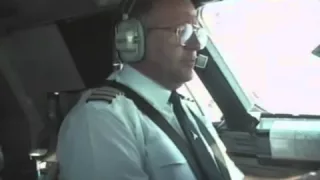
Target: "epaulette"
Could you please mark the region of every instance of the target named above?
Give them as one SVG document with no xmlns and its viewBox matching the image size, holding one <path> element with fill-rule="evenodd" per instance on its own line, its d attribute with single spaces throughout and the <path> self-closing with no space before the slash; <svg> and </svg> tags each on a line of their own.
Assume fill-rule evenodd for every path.
<svg viewBox="0 0 320 180">
<path fill-rule="evenodd" d="M 187 97 L 180 94 L 177 95 L 179 95 L 181 99 L 191 102 L 195 102 L 196 101 L 192 99 Z"/>
<path fill-rule="evenodd" d="M 109 103 L 109 104 L 118 96 L 124 95 L 125 94 L 121 91 L 113 87 L 108 86 L 105 86 L 101 87 L 93 89 L 90 95 L 87 99 L 86 102 L 93 101 L 105 101 Z"/>
</svg>

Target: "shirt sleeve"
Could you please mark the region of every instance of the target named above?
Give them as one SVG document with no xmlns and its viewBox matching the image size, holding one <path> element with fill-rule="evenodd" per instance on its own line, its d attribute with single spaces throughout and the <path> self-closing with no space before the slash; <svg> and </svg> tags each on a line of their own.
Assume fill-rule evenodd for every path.
<svg viewBox="0 0 320 180">
<path fill-rule="evenodd" d="M 129 126 L 124 120 L 117 118 L 107 104 L 102 102 L 89 102 L 72 114 L 70 114 L 69 121 L 65 122 L 59 134 L 59 140 L 57 154 L 60 167 L 60 178 L 63 180 L 143 180 L 148 180 L 148 177 L 143 168 L 143 159 L 137 145 L 135 136 Z"/>
</svg>

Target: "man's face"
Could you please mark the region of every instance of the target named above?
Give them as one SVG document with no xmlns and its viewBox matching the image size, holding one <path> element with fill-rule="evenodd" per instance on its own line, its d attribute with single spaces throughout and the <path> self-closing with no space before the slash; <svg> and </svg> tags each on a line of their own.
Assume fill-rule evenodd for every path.
<svg viewBox="0 0 320 180">
<path fill-rule="evenodd" d="M 200 44 L 194 33 L 184 45 L 180 44 L 179 32 L 177 36 L 177 28 L 187 24 L 192 25 L 197 25 L 196 11 L 193 5 L 188 0 L 160 0 L 154 7 L 147 18 L 147 49 L 146 58 L 149 62 L 154 70 L 163 78 L 172 81 L 171 83 L 183 83 L 192 79 L 193 75 L 193 70 L 197 56 L 197 52 L 200 48 Z"/>
</svg>

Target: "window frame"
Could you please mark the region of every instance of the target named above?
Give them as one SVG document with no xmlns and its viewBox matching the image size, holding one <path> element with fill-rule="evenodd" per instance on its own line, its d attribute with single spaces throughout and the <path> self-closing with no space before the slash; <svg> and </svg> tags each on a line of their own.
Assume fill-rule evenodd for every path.
<svg viewBox="0 0 320 180">
<path fill-rule="evenodd" d="M 244 107 L 248 112 L 255 107 L 255 105 L 254 98 L 248 94 L 242 86 L 241 86 L 239 82 L 235 76 L 232 72 L 230 68 L 225 61 L 218 49 L 214 44 L 214 40 L 210 37 L 208 39 L 208 43 L 206 47 L 209 52 L 209 53 L 217 64 L 233 90 L 238 97 Z M 206 29 L 209 34 L 211 33 L 210 30 L 206 24 L 203 17 L 204 12 L 204 8 L 208 5 L 213 5 L 211 4 L 216 3 L 218 2 L 213 2 L 205 5 L 199 8 L 198 19 L 202 27 Z"/>
</svg>

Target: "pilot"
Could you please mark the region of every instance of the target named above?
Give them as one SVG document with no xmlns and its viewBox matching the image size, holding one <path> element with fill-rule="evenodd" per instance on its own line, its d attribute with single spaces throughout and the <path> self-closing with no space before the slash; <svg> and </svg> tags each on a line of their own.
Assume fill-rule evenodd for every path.
<svg viewBox="0 0 320 180">
<path fill-rule="evenodd" d="M 121 70 L 114 72 L 108 79 L 113 80 L 130 88 L 150 103 L 166 120 L 172 128 L 188 145 L 193 146 L 193 159 L 197 167 L 191 165 L 189 161 L 169 136 L 147 116 L 139 110 L 133 101 L 122 95 L 116 95 L 109 101 L 88 101 L 91 91 L 86 92 L 67 116 L 60 128 L 57 153 L 60 169 L 60 180 L 206 180 L 244 180 L 244 175 L 235 165 L 226 154 L 226 150 L 216 131 L 209 120 L 204 118 L 193 103 L 182 98 L 175 92 L 179 87 L 192 79 L 198 51 L 205 47 L 206 41 L 202 30 L 197 19 L 197 13 L 192 3 L 186 0 L 138 0 L 129 17 L 138 19 L 144 28 L 145 50 L 142 58 L 123 58 L 124 66 Z M 204 137 L 197 122 L 200 120 L 215 143 L 215 147 L 211 147 Z M 194 142 L 190 142 L 190 133 L 186 133 L 188 128 L 193 129 Z M 200 143 L 195 149 L 196 142 Z"/>
</svg>

